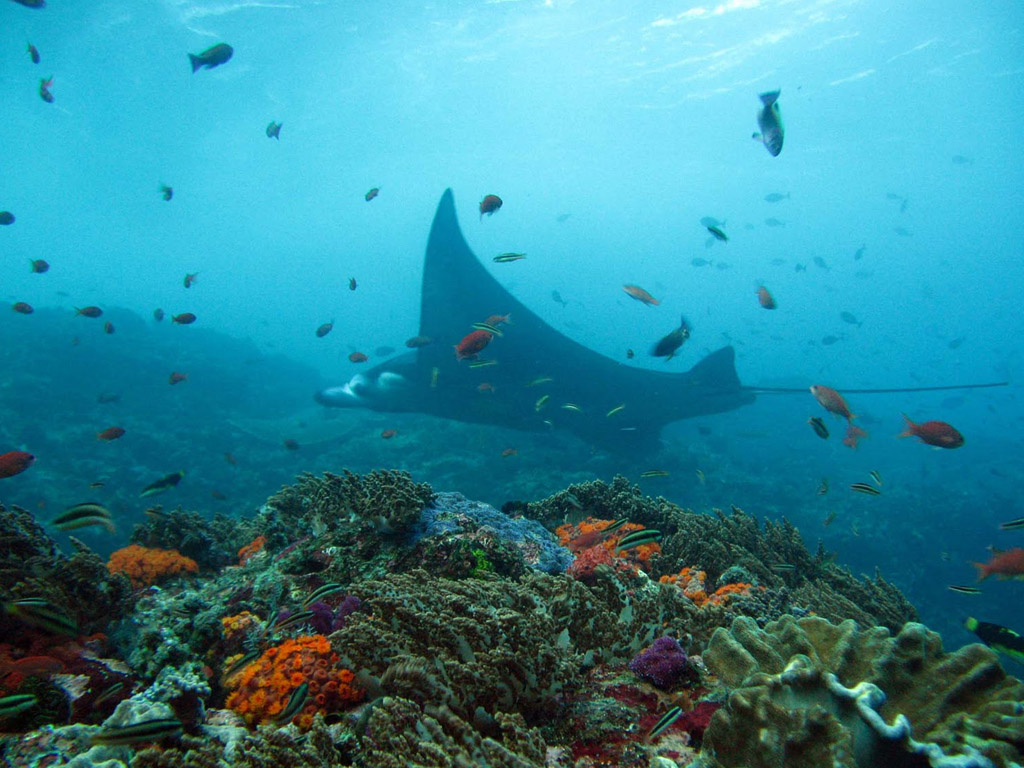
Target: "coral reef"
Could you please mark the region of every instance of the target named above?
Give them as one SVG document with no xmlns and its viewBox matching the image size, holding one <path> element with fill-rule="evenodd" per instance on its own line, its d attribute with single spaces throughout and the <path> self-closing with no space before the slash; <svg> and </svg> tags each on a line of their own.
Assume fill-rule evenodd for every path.
<svg viewBox="0 0 1024 768">
<path fill-rule="evenodd" d="M 122 573 L 128 576 L 133 587 L 138 589 L 178 575 L 199 573 L 198 563 L 175 550 L 169 550 L 143 547 L 135 543 L 112 553 L 106 567 L 111 574 Z"/>
<path fill-rule="evenodd" d="M 254 537 L 246 535 L 251 523 L 240 523 L 218 514 L 210 521 L 194 511 L 185 511 L 180 508 L 165 513 L 159 505 L 147 517 L 147 523 L 136 525 L 132 533 L 131 542 L 149 548 L 175 550 L 195 561 L 202 569 L 217 569 L 236 562 L 235 551 Z"/>
<path fill-rule="evenodd" d="M 712 720 L 705 737 L 705 759 L 713 766 L 785 766 L 855 765 L 862 768 L 896 765 L 969 766 L 1010 766 L 1021 761 L 1024 742 L 1024 685 L 1003 672 L 993 651 L 977 643 L 945 654 L 939 636 L 916 623 L 908 623 L 895 638 L 882 626 L 860 631 L 851 619 L 835 625 L 819 617 L 784 618 L 761 629 L 749 618 L 737 618 L 729 629 L 716 630 L 703 657 L 708 666 L 732 691 L 727 704 Z"/>
</svg>

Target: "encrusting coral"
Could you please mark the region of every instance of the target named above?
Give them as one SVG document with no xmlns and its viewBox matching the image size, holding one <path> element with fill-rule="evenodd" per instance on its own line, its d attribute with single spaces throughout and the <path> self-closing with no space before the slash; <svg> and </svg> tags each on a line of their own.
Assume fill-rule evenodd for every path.
<svg viewBox="0 0 1024 768">
<path fill-rule="evenodd" d="M 198 564 L 190 558 L 184 556 L 177 551 L 143 547 L 133 543 L 112 553 L 106 566 L 111 574 L 124 573 L 130 579 L 132 586 L 136 589 L 151 585 L 166 578 L 186 574 L 198 573 Z"/>
</svg>

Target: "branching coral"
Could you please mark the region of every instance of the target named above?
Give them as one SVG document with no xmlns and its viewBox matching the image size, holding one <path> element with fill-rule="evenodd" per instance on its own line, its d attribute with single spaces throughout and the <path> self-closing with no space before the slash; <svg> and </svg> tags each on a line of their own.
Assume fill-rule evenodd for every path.
<svg viewBox="0 0 1024 768">
<path fill-rule="evenodd" d="M 278 646 L 267 649 L 260 658 L 247 666 L 228 681 L 231 692 L 225 705 L 243 717 L 249 725 L 253 725 L 274 719 L 283 711 L 293 693 L 305 682 L 309 687 L 309 697 L 294 721 L 301 730 L 309 730 L 316 714 L 326 715 L 339 712 L 363 699 L 365 692 L 354 685 L 352 671 L 337 668 L 338 655 L 332 652 L 329 641 L 319 634 L 287 640 Z"/>
<path fill-rule="evenodd" d="M 112 552 L 107 567 L 111 574 L 124 573 L 129 577 L 132 585 L 136 589 L 151 585 L 161 580 L 178 575 L 198 573 L 198 564 L 190 558 L 183 556 L 177 551 L 142 547 L 134 544 Z"/>
</svg>

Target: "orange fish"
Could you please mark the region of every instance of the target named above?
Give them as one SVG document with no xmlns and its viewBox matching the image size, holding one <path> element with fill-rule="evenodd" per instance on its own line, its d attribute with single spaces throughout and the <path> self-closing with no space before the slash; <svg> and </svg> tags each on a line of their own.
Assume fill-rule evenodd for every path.
<svg viewBox="0 0 1024 768">
<path fill-rule="evenodd" d="M 651 296 L 647 291 L 637 286 L 628 284 L 623 286 L 623 290 L 631 297 L 649 306 L 652 305 L 658 305 L 659 301 Z"/>
<path fill-rule="evenodd" d="M 979 581 L 983 580 L 994 574 L 1000 579 L 1019 578 L 1024 578 L 1024 548 L 1016 547 L 1006 551 L 992 550 L 992 556 L 987 563 L 973 563 L 978 570 L 978 577 Z"/>
<path fill-rule="evenodd" d="M 172 372 L 169 378 L 169 382 L 171 385 L 175 385 L 181 382 L 186 381 L 188 377 L 187 374 L 176 372 Z"/>
<path fill-rule="evenodd" d="M 512 325 L 510 317 L 510 313 L 503 315 L 499 315 L 495 314 L 488 317 L 484 322 L 486 325 L 496 326 L 500 324 Z"/>
<path fill-rule="evenodd" d="M 29 304 L 25 302 L 17 302 L 12 305 L 12 310 L 18 313 L 23 314 L 31 314 L 34 312 L 34 308 Z"/>
<path fill-rule="evenodd" d="M 492 334 L 483 330 L 475 330 L 465 336 L 455 348 L 456 359 L 460 361 L 469 358 L 473 358 L 491 342 L 492 338 Z"/>
<path fill-rule="evenodd" d="M 851 448 L 856 449 L 860 439 L 867 437 L 866 431 L 851 423 L 848 427 L 846 434 L 842 441 L 843 444 Z"/>
<path fill-rule="evenodd" d="M 173 315 L 171 319 L 173 323 L 185 325 L 194 323 L 197 319 L 196 315 L 192 313 L 187 312 L 176 315 Z"/>
<path fill-rule="evenodd" d="M 481 220 L 484 214 L 491 215 L 503 206 L 503 201 L 497 195 L 491 194 L 487 194 L 479 204 L 480 216 Z"/>
<path fill-rule="evenodd" d="M 515 447 L 510 447 L 505 449 L 501 453 L 501 457 L 509 457 L 518 455 L 518 451 Z"/>
<path fill-rule="evenodd" d="M 843 397 L 835 390 L 826 386 L 820 385 L 812 385 L 809 390 L 822 407 L 832 413 L 847 419 L 848 422 L 855 418 Z"/>
<path fill-rule="evenodd" d="M 300 447 L 299 443 L 294 439 L 290 438 L 283 441 L 283 445 L 286 449 L 291 450 L 298 450 Z"/>
<path fill-rule="evenodd" d="M 183 282 L 185 289 L 190 288 L 197 278 L 197 273 L 187 273 L 184 278 Z"/>
<path fill-rule="evenodd" d="M 35 456 L 24 451 L 11 451 L 0 455 L 0 478 L 6 478 L 19 474 L 27 469 L 35 462 Z"/>
<path fill-rule="evenodd" d="M 368 356 L 360 352 L 352 352 L 348 357 L 349 361 L 355 363 L 361 363 L 365 362 L 369 359 Z"/>
<path fill-rule="evenodd" d="M 929 421 L 916 424 L 907 416 L 903 414 L 906 424 L 906 430 L 897 436 L 901 438 L 912 436 L 916 436 L 924 443 L 938 447 L 950 449 L 957 448 L 963 445 L 965 441 L 961 433 L 949 424 L 941 421 Z"/>
<path fill-rule="evenodd" d="M 112 322 L 106 321 L 104 325 L 104 332 L 109 335 L 115 333 L 115 327 Z"/>
<path fill-rule="evenodd" d="M 379 188 L 374 187 L 367 191 L 365 195 L 365 200 L 368 202 L 374 199 L 379 193 Z"/>
<path fill-rule="evenodd" d="M 96 434 L 98 440 L 110 441 L 118 439 L 125 434 L 126 430 L 117 426 L 112 426 Z"/>
<path fill-rule="evenodd" d="M 381 432 L 381 438 L 386 439 L 390 439 L 397 435 L 397 429 L 387 429 Z"/>
<path fill-rule="evenodd" d="M 83 308 L 75 308 L 76 314 L 90 318 L 99 318 L 103 313 L 99 307 L 93 306 L 88 306 Z"/>
<path fill-rule="evenodd" d="M 758 286 L 757 293 L 758 299 L 761 307 L 770 310 L 776 309 L 777 305 L 773 297 L 766 287 L 762 286 Z"/>
</svg>

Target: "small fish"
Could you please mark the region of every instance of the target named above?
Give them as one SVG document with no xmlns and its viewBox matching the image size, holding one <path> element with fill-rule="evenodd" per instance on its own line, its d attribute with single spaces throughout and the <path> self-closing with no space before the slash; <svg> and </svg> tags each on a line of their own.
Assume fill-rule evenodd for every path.
<svg viewBox="0 0 1024 768">
<path fill-rule="evenodd" d="M 700 469 L 696 469 L 695 472 L 697 478 L 701 485 L 706 485 L 706 476 L 704 472 Z"/>
<path fill-rule="evenodd" d="M 525 385 L 528 387 L 538 386 L 544 384 L 552 382 L 554 378 L 547 376 L 540 376 L 533 379 Z"/>
<path fill-rule="evenodd" d="M 855 418 L 842 395 L 832 388 L 822 385 L 811 385 L 810 391 L 820 405 L 829 412 L 847 419 L 848 422 Z"/>
<path fill-rule="evenodd" d="M 172 372 L 169 377 L 169 382 L 172 386 L 182 382 L 187 381 L 188 375 L 184 373 L 176 372 Z"/>
<path fill-rule="evenodd" d="M 161 185 L 159 190 L 164 201 L 172 201 L 174 192 L 173 188 L 167 185 Z"/>
<path fill-rule="evenodd" d="M 607 412 L 605 416 L 609 418 L 621 412 L 626 408 L 625 404 L 620 404 Z"/>
<path fill-rule="evenodd" d="M 143 513 L 152 520 L 156 522 L 163 521 L 168 519 L 168 515 L 162 511 L 162 505 L 155 505 L 155 506 L 148 508 Z"/>
<path fill-rule="evenodd" d="M 863 322 L 858 320 L 856 316 L 850 312 L 846 311 L 840 312 L 840 318 L 845 322 L 849 324 L 855 325 L 859 327 L 863 325 Z"/>
<path fill-rule="evenodd" d="M 893 232 L 902 237 L 912 237 L 912 233 L 905 228 L 901 226 L 893 227 Z"/>
<path fill-rule="evenodd" d="M 34 695 L 24 694 L 15 694 L 0 698 L 0 719 L 12 717 L 37 705 L 38 701 Z"/>
<path fill-rule="evenodd" d="M 345 585 L 335 582 L 331 582 L 321 586 L 307 596 L 302 604 L 302 608 L 307 608 L 315 602 L 322 601 L 329 596 L 344 591 Z"/>
<path fill-rule="evenodd" d="M 480 359 L 469 362 L 468 367 L 472 369 L 475 369 L 497 365 L 498 361 L 494 359 Z"/>
<path fill-rule="evenodd" d="M 503 253 L 497 256 L 493 257 L 493 261 L 497 263 L 507 263 L 525 259 L 527 254 L 523 253 L 510 253 Z"/>
<path fill-rule="evenodd" d="M 301 710 L 305 704 L 309 694 L 309 682 L 303 682 L 291 695 L 285 707 L 272 720 L 279 725 L 284 725 L 291 721 Z"/>
<path fill-rule="evenodd" d="M 502 207 L 503 203 L 502 199 L 496 195 L 492 194 L 487 194 L 481 201 L 479 205 L 480 219 L 485 214 L 489 216 Z"/>
<path fill-rule="evenodd" d="M 648 478 L 665 477 L 670 475 L 669 471 L 660 469 L 643 471 L 640 475 L 641 478 Z"/>
<path fill-rule="evenodd" d="M 713 262 L 704 258 L 696 257 L 691 260 L 691 265 L 695 267 L 699 267 L 710 266 Z"/>
<path fill-rule="evenodd" d="M 362 363 L 367 362 L 369 358 L 366 354 L 359 352 L 352 352 L 348 357 L 349 361 L 353 363 Z"/>
<path fill-rule="evenodd" d="M 186 274 L 183 280 L 183 284 L 186 289 L 190 288 L 196 281 L 198 273 L 186 273 Z"/>
<path fill-rule="evenodd" d="M 197 320 L 197 316 L 189 312 L 181 313 L 177 315 L 172 315 L 171 320 L 173 324 L 188 325 L 193 323 Z"/>
<path fill-rule="evenodd" d="M 366 192 L 364 196 L 365 201 L 369 202 L 378 196 L 380 189 L 377 187 L 373 187 Z"/>
<path fill-rule="evenodd" d="M 27 451 L 10 451 L 0 455 L 0 478 L 5 478 L 14 476 L 28 469 L 35 461 L 35 456 Z"/>
<path fill-rule="evenodd" d="M 46 273 L 50 268 L 49 263 L 43 259 L 30 260 L 31 270 L 32 273 L 39 274 Z"/>
<path fill-rule="evenodd" d="M 546 405 L 550 398 L 550 394 L 546 394 L 538 398 L 534 406 L 535 412 L 539 412 Z"/>
<path fill-rule="evenodd" d="M 665 357 L 667 362 L 673 358 L 678 350 L 690 336 L 690 329 L 685 316 L 681 316 L 680 326 L 659 340 L 652 349 L 651 355 L 658 357 Z"/>
<path fill-rule="evenodd" d="M 104 324 L 103 329 L 105 334 L 110 335 L 114 334 L 116 329 L 112 322 L 106 321 Z"/>
<path fill-rule="evenodd" d="M 777 309 L 777 304 L 772 295 L 765 286 L 762 285 L 758 287 L 756 292 L 760 306 L 765 309 L 772 310 Z"/>
<path fill-rule="evenodd" d="M 959 337 L 949 341 L 947 345 L 948 349 L 956 349 L 963 344 L 964 341 L 966 340 L 965 337 Z"/>
<path fill-rule="evenodd" d="M 856 492 L 874 496 L 881 495 L 881 491 L 874 486 L 864 483 L 858 482 L 850 485 L 850 490 Z"/>
<path fill-rule="evenodd" d="M 1000 524 L 999 526 L 1000 530 L 1016 530 L 1024 528 L 1024 517 L 1020 517 Z"/>
<path fill-rule="evenodd" d="M 503 337 L 503 332 L 501 331 L 495 326 L 485 322 L 476 322 L 470 326 L 476 330 L 481 330 L 498 337 Z"/>
<path fill-rule="evenodd" d="M 247 653 L 232 663 L 222 674 L 222 679 L 226 680 L 246 667 L 260 657 L 263 653 L 258 649 Z"/>
<path fill-rule="evenodd" d="M 12 310 L 17 313 L 26 315 L 34 313 L 34 308 L 29 304 L 25 302 L 17 302 L 12 305 Z"/>
<path fill-rule="evenodd" d="M 765 195 L 763 199 L 767 202 L 772 203 L 776 203 L 790 198 L 790 193 L 786 193 L 784 194 L 775 192 Z"/>
<path fill-rule="evenodd" d="M 508 325 L 513 325 L 510 312 L 503 315 L 495 314 L 490 315 L 483 321 L 487 324 L 496 327 L 503 324 Z"/>
<path fill-rule="evenodd" d="M 719 225 L 711 225 L 706 227 L 706 228 L 716 240 L 723 242 L 728 242 L 729 238 Z"/>
<path fill-rule="evenodd" d="M 334 320 L 322 324 L 316 329 L 315 334 L 317 338 L 322 338 L 333 330 Z"/>
<path fill-rule="evenodd" d="M 903 414 L 906 424 L 905 430 L 897 436 L 901 438 L 915 436 L 923 443 L 941 448 L 952 449 L 960 447 L 964 444 L 965 440 L 962 434 L 948 423 L 940 421 L 928 421 L 921 423 L 914 423 L 907 415 Z"/>
<path fill-rule="evenodd" d="M 25 598 L 3 603 L 4 612 L 31 626 L 41 629 L 52 634 L 60 634 L 72 637 L 76 637 L 79 633 L 79 629 L 76 623 L 62 611 L 41 598 Z"/>
<path fill-rule="evenodd" d="M 39 94 L 41 99 L 47 103 L 53 103 L 55 99 L 52 93 L 49 89 L 54 83 L 54 79 L 52 75 L 49 79 L 40 79 Z"/>
<path fill-rule="evenodd" d="M 93 481 L 95 482 L 90 482 L 88 487 L 91 489 L 97 489 L 101 488 L 105 486 L 105 481 Z"/>
<path fill-rule="evenodd" d="M 350 291 L 355 291 L 357 288 L 357 283 L 356 278 L 350 277 L 348 286 Z"/>
<path fill-rule="evenodd" d="M 165 316 L 165 312 L 160 308 L 158 308 L 153 311 L 153 317 L 156 322 L 162 322 Z"/>
<path fill-rule="evenodd" d="M 481 382 L 476 388 L 478 392 L 483 393 L 493 393 L 497 391 L 495 386 L 489 382 Z"/>
<path fill-rule="evenodd" d="M 658 305 L 660 302 L 649 294 L 646 290 L 635 285 L 628 284 L 623 286 L 623 290 L 631 297 L 648 306 L 654 305 Z"/>
<path fill-rule="evenodd" d="M 233 54 L 233 48 L 229 45 L 225 43 L 219 43 L 209 48 L 198 54 L 188 54 L 192 73 L 202 68 L 211 69 L 225 63 L 230 60 Z"/>
<path fill-rule="evenodd" d="M 829 432 L 826 425 L 821 417 L 813 417 L 808 420 L 807 424 L 811 425 L 816 435 L 823 439 L 829 439 Z"/>
<path fill-rule="evenodd" d="M 616 551 L 620 551 L 633 548 L 644 545 L 659 542 L 663 535 L 660 530 L 652 529 L 642 529 L 625 534 L 616 544 L 615 547 Z"/>
<path fill-rule="evenodd" d="M 829 266 L 825 259 L 820 256 L 815 256 L 812 260 L 815 265 L 822 269 L 826 270 L 830 270 Z"/>
<path fill-rule="evenodd" d="M 83 316 L 89 318 L 99 318 L 103 313 L 101 308 L 94 306 L 88 306 L 83 308 L 75 308 L 76 316 Z"/>
<path fill-rule="evenodd" d="M 772 227 L 778 227 L 785 226 L 786 222 L 774 217 L 771 217 L 764 220 L 765 225 Z"/>
<path fill-rule="evenodd" d="M 175 719 L 153 719 L 139 722 L 129 726 L 112 726 L 104 727 L 100 732 L 93 735 L 90 740 L 92 745 L 119 746 L 158 741 L 180 735 L 183 730 L 182 722 Z"/>
<path fill-rule="evenodd" d="M 854 261 L 859 261 L 863 257 L 866 250 L 866 245 L 862 245 L 855 251 L 854 256 Z"/>
<path fill-rule="evenodd" d="M 105 689 L 93 700 L 92 705 L 93 708 L 99 707 L 103 702 L 107 701 L 116 696 L 125 689 L 125 681 L 119 681 L 112 684 Z"/>
<path fill-rule="evenodd" d="M 822 496 L 827 495 L 829 491 L 829 482 L 828 478 L 823 478 L 816 492 L 817 495 Z"/>
<path fill-rule="evenodd" d="M 273 627 L 276 631 L 308 623 L 315 615 L 313 611 L 308 609 L 302 611 L 296 612 L 274 622 Z"/>
<path fill-rule="evenodd" d="M 126 430 L 117 426 L 112 426 L 96 434 L 98 440 L 110 441 L 115 440 L 121 437 L 125 434 Z"/>
<path fill-rule="evenodd" d="M 794 272 L 806 272 L 807 270 L 806 265 L 800 264 L 801 263 L 798 263 L 794 264 Z"/>
<path fill-rule="evenodd" d="M 108 393 L 104 392 L 97 395 L 97 402 L 101 404 L 106 404 L 119 402 L 121 398 L 121 395 L 116 393 Z"/>
<path fill-rule="evenodd" d="M 826 527 L 830 526 L 835 519 L 838 514 L 833 510 L 828 512 L 822 524 Z"/>
<path fill-rule="evenodd" d="M 406 347 L 416 349 L 430 344 L 434 341 L 430 336 L 418 335 L 406 340 L 405 345 Z"/>
<path fill-rule="evenodd" d="M 883 485 L 882 477 L 878 471 L 873 470 L 869 473 L 871 478 L 875 483 L 879 487 Z"/>
<path fill-rule="evenodd" d="M 634 359 L 635 355 L 635 351 L 631 348 L 626 350 L 626 358 L 632 360 L 630 359 Z"/>
<path fill-rule="evenodd" d="M 1024 663 L 1024 637 L 1012 630 L 997 624 L 986 622 L 981 622 L 971 616 L 964 621 L 964 626 L 970 631 L 974 633 L 986 644 L 995 650 L 1008 656 L 1020 663 Z"/>
<path fill-rule="evenodd" d="M 647 740 L 653 740 L 670 727 L 683 713 L 682 707 L 677 705 L 668 710 L 655 724 L 647 734 Z"/>
<path fill-rule="evenodd" d="M 185 470 L 180 470 L 169 474 L 150 484 L 145 487 L 140 494 L 140 497 L 147 497 L 165 492 L 178 485 L 185 475 Z"/>
<path fill-rule="evenodd" d="M 380 433 L 381 439 L 390 439 L 397 435 L 398 431 L 395 429 L 385 429 Z"/>
<path fill-rule="evenodd" d="M 283 123 L 279 123 L 275 121 L 271 121 L 266 128 L 266 136 L 269 138 L 274 138 L 279 140 L 279 136 Z"/>
<path fill-rule="evenodd" d="M 781 90 L 770 91 L 759 95 L 763 107 L 758 112 L 757 119 L 760 132 L 754 136 L 763 143 L 769 153 L 774 157 L 778 156 L 782 151 L 784 139 L 784 129 L 778 102 Z"/>
<path fill-rule="evenodd" d="M 795 565 L 787 563 L 775 563 L 770 566 L 770 569 L 776 572 L 783 573 L 795 572 L 797 569 Z"/>
<path fill-rule="evenodd" d="M 430 389 L 436 389 L 438 384 L 439 374 L 439 368 L 435 366 L 431 368 Z"/>
<path fill-rule="evenodd" d="M 238 462 L 237 458 L 230 452 L 224 453 L 224 458 L 227 463 L 233 466 L 237 466 Z"/>
<path fill-rule="evenodd" d="M 551 295 L 552 300 L 556 302 L 561 304 L 563 308 L 568 305 L 568 301 L 563 299 L 560 294 L 557 290 L 552 290 Z"/>
<path fill-rule="evenodd" d="M 504 458 L 512 457 L 518 455 L 518 450 L 514 447 L 509 447 L 502 450 L 500 456 Z"/>
<path fill-rule="evenodd" d="M 982 590 L 978 587 L 962 585 L 949 585 L 948 588 L 951 591 L 963 594 L 972 595 L 978 595 L 982 594 Z"/>
<path fill-rule="evenodd" d="M 287 449 L 292 451 L 299 450 L 301 446 L 298 441 L 292 438 L 289 438 L 282 441 L 282 445 Z"/>
<path fill-rule="evenodd" d="M 569 402 L 561 405 L 561 409 L 582 413 L 583 409 L 579 405 Z"/>
<path fill-rule="evenodd" d="M 40 64 L 41 58 L 38 49 L 33 44 L 29 43 L 27 45 L 27 51 L 33 64 Z"/>
<path fill-rule="evenodd" d="M 600 530 L 600 534 L 604 536 L 614 532 L 629 523 L 629 518 L 620 518 L 613 521 Z"/>
<path fill-rule="evenodd" d="M 832 335 L 827 335 L 821 338 L 822 345 L 829 346 L 841 340 L 839 337 Z"/>
</svg>

